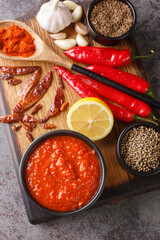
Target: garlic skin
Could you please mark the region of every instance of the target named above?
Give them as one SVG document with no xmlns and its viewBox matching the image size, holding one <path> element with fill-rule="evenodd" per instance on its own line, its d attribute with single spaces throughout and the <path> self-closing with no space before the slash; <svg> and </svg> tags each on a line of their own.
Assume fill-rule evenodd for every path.
<svg viewBox="0 0 160 240">
<path fill-rule="evenodd" d="M 40 26 L 47 31 L 53 33 L 57 33 L 62 30 L 66 27 L 71 24 L 72 18 L 72 16 L 67 6 L 62 2 L 58 0 L 52 0 L 42 5 L 37 15 L 37 21 L 38 21 Z"/>
</svg>

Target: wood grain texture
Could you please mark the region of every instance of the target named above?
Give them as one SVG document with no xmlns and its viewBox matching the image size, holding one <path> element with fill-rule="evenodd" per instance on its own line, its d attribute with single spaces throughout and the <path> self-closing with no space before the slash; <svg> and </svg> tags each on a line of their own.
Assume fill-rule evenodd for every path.
<svg viewBox="0 0 160 240">
<path fill-rule="evenodd" d="M 125 169 L 122 168 L 118 161 L 116 151 L 116 143 L 119 135 L 126 125 L 126 124 L 116 120 L 112 132 L 104 139 L 97 142 L 96 143 L 103 155 L 105 160 L 107 171 L 107 176 L 104 190 L 100 198 L 95 206 L 100 204 L 129 196 L 154 189 L 160 186 L 160 175 L 149 177 L 138 177 L 128 173 Z M 4 103 L 1 109 L 4 114 L 3 106 L 4 108 L 5 106 L 6 114 L 10 114 L 18 101 L 17 94 L 18 92 L 25 84 L 31 75 L 20 76 L 22 83 L 16 86 L 9 86 L 7 80 L 1 81 L 0 88 Z M 28 14 L 19 20 L 25 21 L 28 26 L 39 35 L 48 46 L 65 61 L 67 60 L 72 64 L 77 62 L 70 60 L 64 55 L 62 50 L 57 47 L 49 36 L 47 32 L 40 28 L 36 20 L 36 12 L 39 8 L 40 4 Z M 53 81 L 49 89 L 43 98 L 39 102 L 44 107 L 34 116 L 39 119 L 45 117 L 52 103 L 58 84 L 58 76 L 56 71 L 53 71 Z M 18 165 L 21 157 L 30 143 L 25 136 L 25 130 L 23 129 L 17 133 L 11 131 L 11 136 L 10 141 L 13 142 L 14 148 L 12 150 L 16 152 L 17 157 L 15 165 L 18 169 Z M 53 70 L 54 64 L 41 61 L 22 61 L 24 62 L 0 58 L 0 66 L 34 66 L 38 65 L 42 67 L 41 79 L 46 75 L 49 70 Z M 29 220 L 31 223 L 35 224 L 53 219 L 53 217 L 41 211 L 34 206 L 23 196 Z M 140 60 L 120 69 L 133 74 L 147 79 L 144 69 Z M 47 122 L 56 124 L 56 129 L 68 129 L 66 122 L 67 112 L 65 110 Z M 81 98 L 64 82 L 64 89 L 65 101 L 69 102 L 69 107 L 78 100 Z M 137 53 L 137 48 L 135 43 L 133 37 L 130 37 L 114 48 L 120 49 L 127 48 L 132 52 Z M 33 131 L 33 135 L 34 139 L 50 130 L 43 129 L 41 124 L 39 124 Z M 75 38 L 74 25 L 71 25 L 65 29 L 68 38 Z M 90 2 L 80 2 L 85 12 Z M 89 37 L 90 45 L 95 46 L 102 46 L 94 41 Z M 25 112 L 30 114 L 32 108 Z M 77 64 L 81 66 L 86 66 L 82 64 Z M 12 144 L 10 144 L 11 148 Z"/>
</svg>

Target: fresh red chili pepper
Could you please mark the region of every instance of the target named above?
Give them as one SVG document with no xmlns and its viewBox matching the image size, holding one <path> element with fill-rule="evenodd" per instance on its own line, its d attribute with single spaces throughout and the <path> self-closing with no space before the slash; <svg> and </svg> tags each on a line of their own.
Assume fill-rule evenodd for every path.
<svg viewBox="0 0 160 240">
<path fill-rule="evenodd" d="M 47 117 L 43 117 L 45 118 L 39 120 L 39 122 L 44 122 L 46 121 L 51 117 L 55 116 L 60 109 L 64 101 L 64 95 L 62 90 L 60 90 L 62 89 L 58 87 L 56 93 L 56 94 L 53 101 L 52 105 L 49 110 L 46 116 Z"/>
<path fill-rule="evenodd" d="M 37 66 L 31 66 L 25 67 L 27 66 L 18 67 L 6 66 L 2 66 L 1 69 L 2 72 L 5 73 L 11 74 L 14 75 L 22 75 L 34 72 L 35 71 L 39 68 L 41 67 Z"/>
<path fill-rule="evenodd" d="M 155 98 L 150 88 L 150 84 L 144 79 L 132 74 L 125 72 L 121 71 L 117 69 L 102 65 L 92 65 L 86 68 L 101 75 L 110 79 L 127 87 L 143 94 L 145 94 L 154 98 Z"/>
<path fill-rule="evenodd" d="M 113 88 L 101 83 L 86 76 L 76 74 L 78 75 L 74 75 L 70 78 L 72 79 L 79 82 L 83 82 L 85 84 L 91 89 L 101 96 L 102 96 L 115 103 L 129 110 L 130 110 L 136 114 L 141 117 L 147 118 L 151 113 L 151 110 L 149 106 L 145 103 L 135 98 L 128 95 Z"/>
<path fill-rule="evenodd" d="M 35 88 L 33 88 L 25 98 L 25 99 L 20 100 L 14 108 L 13 111 L 15 113 L 19 113 L 23 112 L 29 108 L 44 96 L 44 95 L 47 91 L 51 83 L 52 79 L 52 73 L 50 70 L 47 75 L 39 82 Z"/>
<path fill-rule="evenodd" d="M 31 90 L 32 89 L 36 86 L 39 80 L 40 74 L 41 73 L 40 68 L 36 70 L 32 75 L 28 81 L 22 89 L 20 89 L 20 90 L 17 94 L 18 97 L 21 98 L 25 98 L 27 95 Z"/>
<path fill-rule="evenodd" d="M 22 114 L 12 114 L 8 115 L 4 115 L 0 116 L 0 122 L 5 123 L 10 123 L 21 122 L 19 121 L 24 122 L 30 123 L 32 122 L 37 123 L 38 121 L 37 119 L 29 116 L 25 114 L 26 115 Z"/>
<path fill-rule="evenodd" d="M 56 66 L 54 69 L 58 70 L 58 71 L 60 75 L 74 90 L 79 96 L 83 98 L 88 97 L 93 97 L 98 98 L 104 101 L 110 108 L 115 118 L 124 122 L 132 122 L 136 120 L 144 119 L 137 116 L 137 115 L 130 111 L 126 109 L 120 107 L 112 103 L 101 97 L 82 82 L 78 82 L 77 80 L 73 79 L 72 78 L 73 75 L 65 69 L 61 68 L 63 67 Z"/>
<path fill-rule="evenodd" d="M 91 64 L 106 65 L 112 67 L 119 67 L 124 66 L 131 63 L 134 60 L 138 58 L 151 57 L 154 53 L 152 50 L 152 55 L 146 56 L 136 56 L 131 53 L 130 52 L 128 49 L 116 50 L 118 49 L 110 48 L 94 47 L 88 46 L 84 47 L 80 46 L 79 47 L 75 47 L 64 52 L 65 55 L 70 58 L 76 61 L 87 64 Z"/>
</svg>

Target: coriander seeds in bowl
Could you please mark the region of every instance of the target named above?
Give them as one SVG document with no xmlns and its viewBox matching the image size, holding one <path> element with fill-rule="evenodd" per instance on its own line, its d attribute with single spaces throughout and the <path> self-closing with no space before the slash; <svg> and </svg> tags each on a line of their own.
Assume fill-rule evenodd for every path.
<svg viewBox="0 0 160 240">
<path fill-rule="evenodd" d="M 131 124 L 124 129 L 120 135 L 117 144 L 117 150 L 118 156 L 123 166 L 129 171 L 134 174 L 138 175 L 147 176 L 155 174 L 159 172 L 160 170 L 160 127 L 152 123 L 146 122 L 138 122 Z"/>
</svg>

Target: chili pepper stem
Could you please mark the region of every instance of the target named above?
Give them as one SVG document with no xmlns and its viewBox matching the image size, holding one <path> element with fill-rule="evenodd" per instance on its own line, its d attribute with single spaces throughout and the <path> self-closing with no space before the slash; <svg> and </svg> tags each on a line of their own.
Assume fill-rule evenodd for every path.
<svg viewBox="0 0 160 240">
<path fill-rule="evenodd" d="M 142 118 L 134 114 L 134 121 L 139 121 L 137 120 L 144 121 L 154 123 L 156 125 L 157 125 L 159 124 L 154 121 L 147 118 L 146 120 L 146 118 Z M 154 116 L 153 114 L 152 118 Z M 153 119 L 155 120 L 154 117 Z"/>
<path fill-rule="evenodd" d="M 136 56 L 131 53 L 131 62 L 135 60 L 136 59 L 144 58 L 148 58 L 152 57 L 155 53 L 154 50 L 151 50 L 151 52 L 152 54 L 144 56 Z"/>
<path fill-rule="evenodd" d="M 151 88 L 150 87 L 146 93 L 146 95 L 152 97 L 154 100 L 155 98 L 155 97 L 152 91 L 151 92 Z"/>
<path fill-rule="evenodd" d="M 156 118 L 153 114 L 152 116 L 153 120 L 160 122 L 160 119 Z"/>
</svg>

